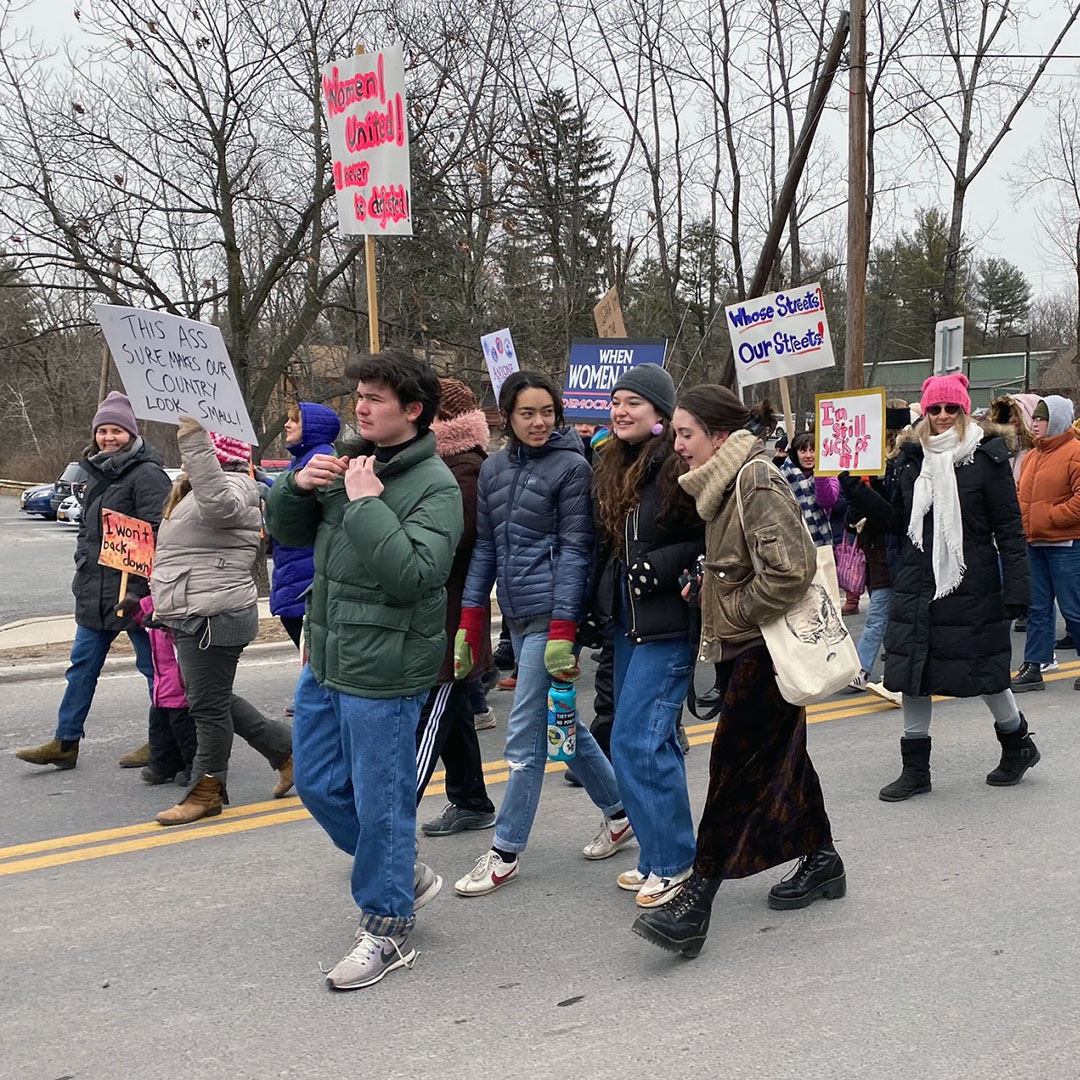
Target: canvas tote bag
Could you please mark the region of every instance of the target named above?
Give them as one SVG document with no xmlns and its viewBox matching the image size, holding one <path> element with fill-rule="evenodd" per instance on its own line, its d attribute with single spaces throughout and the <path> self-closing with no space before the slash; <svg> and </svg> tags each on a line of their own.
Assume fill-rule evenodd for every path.
<svg viewBox="0 0 1080 1080">
<path fill-rule="evenodd" d="M 843 622 L 834 556 L 831 547 L 817 547 L 817 568 L 811 584 L 803 598 L 778 617 L 759 626 L 775 668 L 778 686 L 784 699 L 793 705 L 802 706 L 833 694 L 848 684 L 862 670 L 854 643 Z M 741 479 L 745 464 L 736 476 L 736 497 L 740 523 L 745 534 Z M 747 544 L 755 572 L 760 574 L 762 567 L 760 560 Z"/>
</svg>

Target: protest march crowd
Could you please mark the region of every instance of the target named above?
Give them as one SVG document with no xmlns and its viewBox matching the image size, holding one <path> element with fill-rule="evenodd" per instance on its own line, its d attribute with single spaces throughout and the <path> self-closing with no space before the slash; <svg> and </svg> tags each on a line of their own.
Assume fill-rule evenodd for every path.
<svg viewBox="0 0 1080 1080">
<path fill-rule="evenodd" d="M 1074 641 L 1080 631 L 1080 447 L 1068 399 L 1011 399 L 1004 415 L 975 417 L 963 374 L 928 377 L 917 405 L 893 399 L 886 410 L 887 466 L 883 477 L 815 477 L 812 432 L 766 446 L 777 421 L 767 401 L 748 408 L 727 388 L 706 383 L 678 393 L 668 372 L 651 362 L 628 367 L 611 388 L 610 422 L 601 429 L 565 423 L 560 389 L 546 373 L 516 370 L 499 390 L 504 440 L 496 450 L 474 392 L 400 349 L 350 361 L 358 436 L 340 441 L 337 414 L 306 401 L 291 409 L 285 435 L 293 464 L 272 486 L 250 462 L 250 446 L 181 417 L 177 433 L 184 471 L 171 485 L 123 393 L 110 393 L 94 415 L 74 581 L 77 629 L 54 738 L 17 754 L 28 763 L 74 769 L 98 677 L 112 641 L 126 631 L 151 692 L 147 745 L 122 758 L 151 784 L 180 783 L 180 799 L 157 817 L 167 827 L 221 814 L 234 732 L 268 760 L 277 798 L 294 789 L 334 844 L 352 857 L 351 892 L 360 914 L 356 938 L 326 979 L 335 990 L 365 988 L 416 959 L 408 941 L 419 909 L 439 892 L 443 879 L 418 858 L 417 807 L 439 757 L 446 768 L 447 807 L 420 829 L 429 838 L 494 827 L 490 845 L 453 885 L 460 897 L 484 897 L 520 877 L 548 761 L 548 695 L 578 679 L 581 649 L 596 656 L 596 722 L 579 724 L 568 778 L 584 789 L 602 821 L 582 856 L 603 861 L 637 843 L 637 858 L 612 883 L 636 895 L 635 933 L 685 958 L 701 952 L 719 885 L 799 860 L 766 894 L 771 908 L 790 909 L 844 896 L 847 878 L 806 741 L 806 713 L 777 682 L 789 663 L 766 644 L 766 630 L 811 594 L 822 562 L 860 571 L 841 575 L 849 613 L 866 585 L 871 599 L 851 691 L 872 689 L 902 706 L 901 774 L 879 792 L 890 803 L 930 792 L 932 694 L 983 697 L 1001 753 L 985 783 L 1013 786 L 1041 759 L 1014 693 L 1043 689 L 1042 672 L 1054 663 L 1055 601 Z M 240 656 L 259 631 L 253 568 L 264 530 L 275 545 L 271 605 L 305 658 L 287 721 L 268 717 L 233 691 Z M 504 752 L 510 774 L 497 811 L 485 788 L 476 729 L 492 667 L 492 591 L 504 633 L 498 652 L 515 664 Z M 121 597 L 119 571 L 98 564 L 103 508 L 149 522 L 157 536 L 150 578 L 131 577 Z M 694 821 L 680 736 L 684 704 L 717 717 L 704 804 Z M 821 589 L 814 624 L 791 637 L 847 636 L 827 589 Z M 1009 670 L 1012 620 L 1027 620 L 1025 663 L 1014 677 Z M 696 664 L 711 666 L 709 692 L 694 694 Z M 872 678 L 884 648 L 883 683 Z"/>
</svg>

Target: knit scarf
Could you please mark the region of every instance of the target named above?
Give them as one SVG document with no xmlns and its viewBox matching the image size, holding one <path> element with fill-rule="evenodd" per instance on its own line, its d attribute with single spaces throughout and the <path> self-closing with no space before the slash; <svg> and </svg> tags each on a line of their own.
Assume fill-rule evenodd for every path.
<svg viewBox="0 0 1080 1080">
<path fill-rule="evenodd" d="M 779 468 L 793 491 L 815 546 L 820 547 L 832 547 L 833 542 L 832 531 L 829 517 L 818 503 L 814 475 L 807 476 L 802 469 L 786 459 Z"/>
<path fill-rule="evenodd" d="M 758 440 L 757 436 L 746 430 L 734 431 L 706 463 L 678 477 L 679 485 L 694 499 L 699 516 L 706 522 L 716 517 L 727 491 Z"/>
<path fill-rule="evenodd" d="M 933 508 L 932 565 L 935 582 L 934 600 L 947 595 L 958 589 L 966 570 L 963 553 L 963 525 L 955 469 L 970 463 L 983 436 L 983 430 L 976 423 L 969 423 L 962 441 L 955 427 L 938 435 L 931 436 L 924 445 L 924 454 L 920 474 L 914 484 L 911 511 L 907 534 L 913 545 L 923 551 L 923 521 L 927 513 Z"/>
</svg>

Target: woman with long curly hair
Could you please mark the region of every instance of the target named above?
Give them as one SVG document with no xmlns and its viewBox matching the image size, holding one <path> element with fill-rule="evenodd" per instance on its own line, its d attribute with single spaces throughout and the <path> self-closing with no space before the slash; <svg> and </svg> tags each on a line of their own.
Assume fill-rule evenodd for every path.
<svg viewBox="0 0 1080 1080">
<path fill-rule="evenodd" d="M 668 903 L 690 872 L 695 846 L 683 753 L 677 738 L 677 721 L 689 687 L 692 665 L 688 608 L 681 598 L 679 578 L 704 551 L 704 526 L 677 480 L 684 467 L 674 448 L 670 419 L 675 407 L 675 387 L 669 374 L 653 363 L 631 367 L 613 386 L 611 410 L 613 440 L 601 456 L 595 475 L 595 493 L 603 535 L 610 550 L 598 592 L 598 610 L 615 623 L 615 717 L 611 740 L 611 754 L 622 800 L 641 848 L 637 867 L 618 875 L 619 887 L 637 893 L 637 905 L 647 909 Z"/>
</svg>

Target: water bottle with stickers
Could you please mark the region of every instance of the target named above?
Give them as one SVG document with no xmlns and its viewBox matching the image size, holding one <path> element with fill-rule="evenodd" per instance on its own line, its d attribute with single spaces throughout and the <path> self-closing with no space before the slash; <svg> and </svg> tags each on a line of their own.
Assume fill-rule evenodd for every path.
<svg viewBox="0 0 1080 1080">
<path fill-rule="evenodd" d="M 547 717 L 548 731 L 548 760 L 568 763 L 574 761 L 576 746 L 576 725 L 577 721 L 576 692 L 572 684 L 554 680 L 549 688 Z"/>
</svg>

